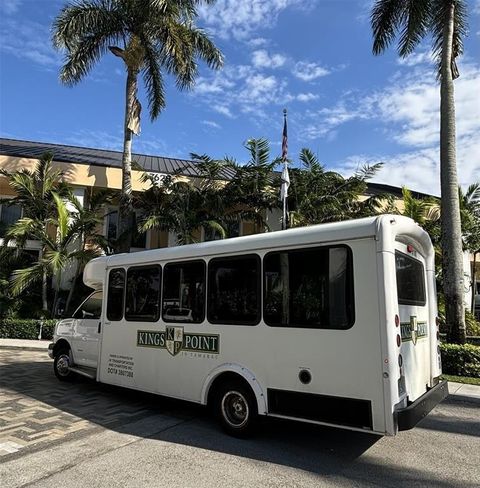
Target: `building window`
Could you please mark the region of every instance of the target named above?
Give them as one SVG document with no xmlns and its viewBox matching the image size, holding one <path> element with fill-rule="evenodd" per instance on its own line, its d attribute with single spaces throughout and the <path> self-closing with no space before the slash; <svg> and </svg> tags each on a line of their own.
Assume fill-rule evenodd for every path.
<svg viewBox="0 0 480 488">
<path fill-rule="evenodd" d="M 133 267 L 128 269 L 127 276 L 125 315 L 126 320 L 131 321 L 158 321 L 159 315 L 161 268 L 156 266 L 149 266 Z"/>
<path fill-rule="evenodd" d="M 246 256 L 236 256 L 212 259 L 209 263 L 208 278 L 208 320 L 212 323 L 217 323 L 239 325 L 257 325 L 260 319 L 260 259 L 256 254 Z"/>
<path fill-rule="evenodd" d="M 119 212 L 116 210 L 111 210 L 106 216 L 106 233 L 107 239 L 113 241 L 118 238 L 119 228 Z M 131 247 L 136 248 L 144 249 L 146 246 L 146 233 L 140 233 L 136 232 L 138 216 L 134 212 L 133 217 L 132 227 L 133 231 Z"/>
<path fill-rule="evenodd" d="M 165 322 L 183 322 L 198 323 L 203 322 L 205 315 L 205 283 L 206 267 L 204 261 L 196 261 L 194 262 L 175 263 L 167 264 L 164 268 L 163 295 L 162 317 Z"/>
<path fill-rule="evenodd" d="M 8 205 L 4 203 L 0 205 L 0 236 L 3 237 L 7 231 L 9 227 L 15 223 L 21 218 L 22 214 L 22 210 L 21 206 L 17 205 Z"/>
<path fill-rule="evenodd" d="M 264 320 L 269 326 L 332 329 L 348 329 L 354 324 L 353 270 L 351 250 L 345 246 L 275 252 L 267 254 L 264 259 Z"/>
</svg>

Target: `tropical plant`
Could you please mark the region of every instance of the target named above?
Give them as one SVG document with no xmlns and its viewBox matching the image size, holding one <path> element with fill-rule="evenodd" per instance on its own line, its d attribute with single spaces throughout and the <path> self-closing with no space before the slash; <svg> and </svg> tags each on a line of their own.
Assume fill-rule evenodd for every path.
<svg viewBox="0 0 480 488">
<path fill-rule="evenodd" d="M 45 281 L 46 277 L 51 276 L 55 278 L 55 294 L 51 310 L 52 316 L 56 312 L 63 271 L 69 266 L 78 262 L 80 266 L 99 254 L 97 249 L 78 249 L 78 244 L 81 239 L 85 224 L 78 217 L 77 212 L 69 212 L 66 203 L 57 193 L 51 192 L 55 203 L 55 212 L 46 221 L 57 231 L 52 233 L 44 224 L 44 222 L 24 216 L 9 228 L 7 236 L 15 241 L 23 239 L 27 235 L 42 243 L 42 255 L 38 262 L 29 267 L 15 270 L 11 277 L 11 290 L 14 295 L 18 295 L 32 284 L 41 281 Z"/>
<path fill-rule="evenodd" d="M 177 244 L 182 245 L 198 242 L 201 237 L 200 230 L 204 228 L 205 232 L 212 231 L 218 234 L 221 238 L 225 238 L 225 231 L 218 218 L 218 210 L 212 204 L 217 201 L 217 190 L 213 189 L 212 180 L 203 177 L 193 181 L 174 175 L 164 176 L 160 181 L 152 181 L 150 188 L 138 195 L 135 201 L 135 206 L 140 209 L 143 215 L 139 220 L 139 232 L 145 232 L 151 229 L 156 229 L 171 232 L 176 236 Z"/>
<path fill-rule="evenodd" d="M 302 163 L 302 168 L 291 168 L 290 173 L 291 185 L 289 191 L 289 220 L 292 227 L 336 221 L 372 215 L 381 212 L 384 199 L 384 195 L 377 195 L 362 199 L 367 187 L 367 181 L 382 167 L 381 163 L 371 166 L 366 165 L 358 170 L 353 176 L 346 178 L 334 171 L 327 171 L 312 151 L 305 148 L 301 150 L 299 158 Z"/>
<path fill-rule="evenodd" d="M 430 35 L 433 40 L 433 52 L 437 61 L 437 74 L 440 81 L 440 163 L 442 230 L 442 248 L 444 275 L 444 289 L 446 301 L 446 316 L 450 331 L 448 340 L 465 343 L 464 294 L 463 280 L 458 278 L 463 275 L 463 265 L 460 210 L 456 161 L 456 152 L 454 86 L 453 82 L 459 75 L 456 60 L 463 52 L 463 40 L 467 27 L 467 8 L 464 0 L 424 0 L 420 1 L 400 0 L 377 0 L 372 8 L 371 21 L 374 39 L 372 52 L 376 55 L 383 53 L 399 34 L 398 52 L 401 57 L 409 56 L 423 39 Z"/>
<path fill-rule="evenodd" d="M 225 216 L 226 220 L 226 227 L 232 219 L 238 222 L 242 220 L 248 220 L 253 222 L 257 231 L 264 231 L 269 229 L 266 220 L 266 213 L 279 206 L 279 196 L 280 180 L 279 175 L 274 173 L 274 169 L 282 160 L 278 157 L 270 160 L 270 147 L 268 141 L 263 138 L 253 138 L 246 141 L 244 147 L 249 155 L 249 160 L 243 164 L 238 163 L 235 159 L 226 157 L 223 161 L 226 167 L 233 172 L 224 190 L 224 198 L 229 203 L 228 211 Z"/>
<path fill-rule="evenodd" d="M 151 120 L 156 119 L 166 104 L 162 71 L 174 76 L 178 89 L 187 89 L 193 85 L 197 74 L 197 59 L 205 61 L 209 67 L 216 69 L 222 65 L 223 57 L 204 31 L 196 27 L 197 7 L 203 3 L 212 4 L 213 0 L 84 0 L 80 2 L 70 2 L 62 9 L 53 24 L 53 43 L 56 48 L 65 51 L 65 63 L 61 70 L 60 80 L 68 85 L 73 85 L 81 81 L 90 71 L 107 49 L 122 60 L 127 74 L 124 129 L 122 196 L 120 203 L 119 235 L 117 252 L 129 252 L 131 243 L 133 218 L 131 176 L 131 153 L 133 134 L 139 135 L 140 112 L 141 107 L 137 97 L 138 77 L 141 72 L 146 89 Z"/>
<path fill-rule="evenodd" d="M 431 237 L 432 243 L 436 246 L 440 244 L 440 224 L 441 220 L 440 209 L 440 201 L 435 197 L 418 199 L 414 197 L 409 189 L 405 187 L 402 187 L 403 209 L 396 211 L 400 214 L 408 217 L 412 219 L 425 229 Z"/>
<path fill-rule="evenodd" d="M 34 221 L 47 232 L 47 225 L 56 207 L 54 193 L 63 197 L 69 194 L 70 190 L 63 180 L 63 173 L 52 168 L 53 153 L 46 152 L 41 156 L 33 170 L 26 169 L 11 172 L 1 169 L 0 174 L 7 178 L 10 188 L 15 192 L 16 196 L 2 201 L 2 205 L 17 205 L 22 207 L 24 217 Z M 42 281 L 42 306 L 44 311 L 48 312 L 47 293 L 47 275 L 45 274 Z M 27 239 L 31 237 L 29 233 L 15 233 L 15 246 L 19 248 L 23 247 Z M 7 228 L 5 232 L 4 245 L 8 244 L 12 237 Z"/>
<path fill-rule="evenodd" d="M 103 207 L 112 201 L 114 194 L 111 190 L 106 189 L 94 191 L 93 187 L 89 187 L 86 191 L 83 205 L 72 193 L 68 197 L 68 202 L 71 206 L 73 211 L 70 218 L 75 220 L 78 236 L 77 249 L 92 249 L 97 253 L 103 252 L 107 255 L 112 246 L 107 236 L 104 236 L 101 228 L 103 223 Z M 69 310 L 72 299 L 75 293 L 77 282 L 86 262 L 84 261 L 76 261 L 71 263 L 75 270 L 67 299 L 65 305 L 65 310 Z"/>
</svg>

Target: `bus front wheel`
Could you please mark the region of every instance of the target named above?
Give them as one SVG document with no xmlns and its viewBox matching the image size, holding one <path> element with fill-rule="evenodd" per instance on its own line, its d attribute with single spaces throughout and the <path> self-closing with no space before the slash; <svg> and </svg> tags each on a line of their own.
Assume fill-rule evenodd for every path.
<svg viewBox="0 0 480 488">
<path fill-rule="evenodd" d="M 218 418 L 223 429 L 229 434 L 236 437 L 246 437 L 251 434 L 254 430 L 258 414 L 256 399 L 253 393 L 249 387 L 239 381 L 225 383 L 220 386 L 215 397 L 215 403 L 214 407 Z"/>
<path fill-rule="evenodd" d="M 69 368 L 71 359 L 70 358 L 70 351 L 64 348 L 59 351 L 54 357 L 54 372 L 57 378 L 61 381 L 71 381 L 73 374 Z"/>
</svg>

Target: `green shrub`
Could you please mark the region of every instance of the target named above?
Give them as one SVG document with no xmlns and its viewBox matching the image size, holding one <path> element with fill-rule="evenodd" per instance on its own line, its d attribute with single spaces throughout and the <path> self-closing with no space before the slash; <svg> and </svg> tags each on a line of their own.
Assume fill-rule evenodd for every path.
<svg viewBox="0 0 480 488">
<path fill-rule="evenodd" d="M 0 338 L 25 339 L 38 339 L 38 336 L 40 328 L 40 321 L 33 319 L 12 319 L 9 318 L 5 319 L 0 319 Z M 42 339 L 52 339 L 56 320 L 44 320 L 42 328 Z"/>
<path fill-rule="evenodd" d="M 469 344 L 460 345 L 456 344 L 447 344 L 445 343 L 440 345 L 442 360 L 442 367 L 443 373 L 458 376 L 467 376 L 476 378 L 480 378 L 480 347 Z"/>
</svg>

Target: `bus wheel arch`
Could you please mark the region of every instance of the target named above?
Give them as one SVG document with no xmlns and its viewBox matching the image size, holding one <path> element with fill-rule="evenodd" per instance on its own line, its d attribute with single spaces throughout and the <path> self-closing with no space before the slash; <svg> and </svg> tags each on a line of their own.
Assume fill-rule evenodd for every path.
<svg viewBox="0 0 480 488">
<path fill-rule="evenodd" d="M 217 418 L 224 431 L 233 436 L 242 438 L 248 436 L 255 431 L 259 411 L 258 406 L 258 399 L 256 394 L 248 380 L 242 375 L 235 372 L 227 371 L 217 375 L 213 380 L 208 391 L 207 403 Z"/>
<path fill-rule="evenodd" d="M 257 412 L 261 415 L 267 413 L 266 399 L 262 388 L 251 371 L 239 365 L 230 364 L 220 366 L 210 373 L 204 384 L 202 395 L 203 403 L 211 406 L 216 390 L 225 384 L 238 382 L 243 383 L 245 387 L 249 388 L 257 403 Z"/>
</svg>

